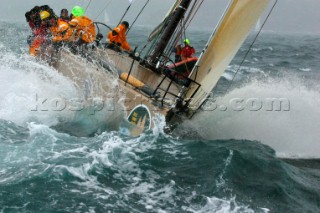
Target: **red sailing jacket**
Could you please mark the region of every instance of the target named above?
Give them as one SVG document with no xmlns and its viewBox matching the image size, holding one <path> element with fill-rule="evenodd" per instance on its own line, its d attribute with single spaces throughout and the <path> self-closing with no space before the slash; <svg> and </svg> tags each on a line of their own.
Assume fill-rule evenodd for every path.
<svg viewBox="0 0 320 213">
<path fill-rule="evenodd" d="M 182 58 L 182 60 L 184 60 L 188 58 L 192 58 L 192 55 L 195 54 L 195 49 L 192 47 L 188 45 L 186 45 L 186 46 L 182 48 L 181 52 Z"/>
</svg>

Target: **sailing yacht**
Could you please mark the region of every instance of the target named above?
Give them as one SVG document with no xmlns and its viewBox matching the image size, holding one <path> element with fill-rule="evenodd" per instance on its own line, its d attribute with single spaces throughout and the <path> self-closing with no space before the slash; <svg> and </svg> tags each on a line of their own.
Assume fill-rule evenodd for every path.
<svg viewBox="0 0 320 213">
<path fill-rule="evenodd" d="M 113 91 L 116 98 L 124 95 L 127 101 L 124 102 L 126 117 L 129 124 L 128 133 L 135 136 L 150 128 L 154 125 L 154 118 L 158 113 L 166 116 L 167 130 L 170 131 L 184 119 L 192 119 L 193 115 L 200 111 L 221 76 L 231 61 L 269 3 L 269 0 L 231 0 L 219 22 L 208 41 L 195 65 L 182 73 L 167 65 L 170 60 L 172 49 L 181 39 L 185 28 L 190 22 L 200 6 L 202 1 L 192 0 L 177 0 L 163 20 L 150 35 L 148 39 L 150 46 L 143 58 L 137 51 L 132 53 L 122 52 L 107 48 L 101 44 L 86 53 L 86 57 L 82 58 L 62 49 L 52 64 L 60 72 L 73 80 L 76 86 L 90 97 L 98 97 L 105 98 Z M 111 78 L 116 79 L 117 85 L 108 83 Z"/>
</svg>

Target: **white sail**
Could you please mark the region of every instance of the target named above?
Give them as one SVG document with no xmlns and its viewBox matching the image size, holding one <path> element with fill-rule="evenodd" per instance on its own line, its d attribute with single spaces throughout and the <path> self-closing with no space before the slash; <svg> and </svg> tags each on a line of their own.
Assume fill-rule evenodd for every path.
<svg viewBox="0 0 320 213">
<path fill-rule="evenodd" d="M 270 0 L 233 0 L 229 5 L 212 38 L 208 43 L 206 51 L 200 58 L 198 64 L 198 70 L 195 68 L 189 77 L 202 85 L 200 89 L 192 96 L 196 89 L 196 87 L 190 88 L 186 95 L 187 100 L 191 98 L 189 104 L 189 108 L 196 111 L 206 99 L 235 55 L 263 12 L 266 8 Z"/>
</svg>

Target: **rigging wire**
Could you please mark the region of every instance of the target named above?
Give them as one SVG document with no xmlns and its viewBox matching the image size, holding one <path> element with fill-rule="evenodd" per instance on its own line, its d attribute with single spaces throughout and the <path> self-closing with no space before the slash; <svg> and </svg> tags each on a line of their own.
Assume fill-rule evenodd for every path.
<svg viewBox="0 0 320 213">
<path fill-rule="evenodd" d="M 156 29 L 160 29 L 156 31 L 158 31 L 155 35 L 151 40 L 149 39 L 140 52 L 140 54 L 142 53 L 147 46 L 151 43 L 151 44 L 147 51 L 146 52 L 145 56 L 149 55 L 151 51 L 152 51 L 159 39 L 170 19 L 169 18 L 169 17 L 171 14 L 167 16 L 159 25 Z M 150 35 L 149 36 L 150 38 Z"/>
<path fill-rule="evenodd" d="M 186 17 L 187 18 L 182 19 L 180 23 L 180 27 L 179 30 L 176 30 L 172 40 L 168 46 L 170 46 L 170 47 L 166 53 L 168 55 L 170 55 L 173 49 L 178 43 L 178 42 L 180 39 L 182 44 L 185 37 L 186 39 L 186 31 L 190 24 L 194 18 L 199 9 L 204 1 L 205 0 L 200 0 L 202 1 L 195 1 L 189 11 Z"/>
<path fill-rule="evenodd" d="M 179 39 L 181 39 L 181 43 L 183 43 L 183 36 L 186 37 L 185 35 L 186 29 L 187 29 L 186 24 L 188 21 L 191 15 L 192 14 L 197 3 L 197 2 L 196 0 L 193 4 L 193 5 L 188 13 L 187 17 L 181 20 L 181 27 L 176 36 L 174 40 L 174 44 L 176 45 L 177 44 Z"/>
<path fill-rule="evenodd" d="M 180 33 L 184 35 L 180 35 L 181 37 L 181 42 L 183 39 L 183 37 L 186 38 L 186 33 L 185 33 L 190 24 L 194 18 L 196 14 L 201 6 L 204 0 L 201 0 L 199 4 L 199 1 L 195 1 L 189 13 L 188 14 L 188 15 L 184 22 L 185 24 L 182 25 L 182 29 L 180 30 L 184 30 Z"/>
<path fill-rule="evenodd" d="M 106 5 L 95 18 L 94 20 L 97 20 L 104 11 L 105 11 L 112 1 L 113 0 L 109 0 Z"/>
<path fill-rule="evenodd" d="M 201 6 L 203 4 L 204 0 L 200 0 L 202 1 L 198 4 L 197 8 L 193 14 L 189 22 L 190 23 L 188 23 L 186 28 L 188 28 L 190 24 L 194 18 Z"/>
<path fill-rule="evenodd" d="M 175 37 L 174 41 L 171 43 L 176 46 L 178 42 L 179 38 L 180 39 L 180 43 L 183 43 L 184 39 L 187 38 L 186 35 L 186 31 L 201 6 L 204 0 L 201 0 L 200 3 L 197 1 L 195 1 L 188 14 L 185 20 L 183 19 L 181 22 L 181 24 L 180 29 Z"/>
<path fill-rule="evenodd" d="M 174 32 L 174 35 L 172 40 L 168 43 L 167 47 L 168 47 L 166 52 L 163 54 L 167 56 L 168 57 L 165 58 L 171 58 L 169 57 L 173 51 L 174 47 L 175 49 L 177 45 L 179 39 L 181 39 L 181 43 L 183 42 L 182 39 L 183 41 L 181 34 L 185 32 L 184 23 L 183 18 L 180 23 L 179 29 Z M 165 64 L 167 61 L 166 59 L 162 62 Z"/>
<path fill-rule="evenodd" d="M 100 32 L 98 25 L 98 24 L 102 25 L 106 27 L 111 31 L 113 30 L 111 27 L 106 24 L 105 24 L 101 22 L 94 22 L 96 25 L 98 29 L 98 32 Z"/>
<path fill-rule="evenodd" d="M 147 0 L 147 1 L 138 14 L 129 28 L 126 33 L 127 34 L 128 34 L 132 27 L 134 25 L 136 21 L 139 17 L 149 2 L 151 0 Z"/>
<path fill-rule="evenodd" d="M 85 9 L 86 12 L 87 10 L 90 5 L 92 1 L 93 0 L 90 0 Z"/>
<path fill-rule="evenodd" d="M 132 4 L 132 1 L 127 8 L 125 12 L 121 18 L 117 26 L 120 25 L 123 20 L 123 19 L 129 10 Z"/>
<path fill-rule="evenodd" d="M 253 41 L 249 47 L 249 48 L 246 53 L 238 68 L 233 77 L 230 84 L 229 85 L 226 90 L 227 91 L 229 90 L 232 84 L 233 83 L 236 76 L 240 70 L 243 64 L 251 50 L 257 39 L 261 32 L 263 28 L 270 16 L 273 11 L 273 10 L 278 2 L 278 0 L 275 0 L 275 2 L 269 12 L 261 27 L 255 37 Z"/>
<path fill-rule="evenodd" d="M 168 23 L 169 19 L 169 18 L 174 11 L 177 7 L 181 1 L 181 0 L 178 2 L 177 0 L 175 3 L 171 8 L 163 20 L 158 26 L 158 27 L 155 29 L 160 28 L 152 40 L 148 39 L 148 40 L 140 52 L 140 55 L 144 50 L 151 42 L 151 46 L 148 49 L 145 55 L 146 56 L 150 53 L 152 49 L 155 45 L 164 29 L 165 25 Z M 155 30 L 151 31 L 154 32 Z M 149 36 L 150 38 L 150 35 Z"/>
</svg>

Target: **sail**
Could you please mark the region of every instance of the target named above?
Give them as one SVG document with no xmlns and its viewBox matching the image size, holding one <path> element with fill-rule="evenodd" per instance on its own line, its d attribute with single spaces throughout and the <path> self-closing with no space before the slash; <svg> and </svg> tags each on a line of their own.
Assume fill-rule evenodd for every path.
<svg viewBox="0 0 320 213">
<path fill-rule="evenodd" d="M 196 88 L 190 88 L 186 95 L 186 99 L 190 99 L 189 108 L 193 110 L 197 110 L 210 94 L 210 93 L 217 83 L 219 79 L 235 55 L 263 12 L 266 8 L 270 0 L 233 0 L 229 5 L 214 34 L 207 46 L 207 48 L 204 53 L 200 58 L 198 64 L 198 70 L 196 67 L 190 75 L 189 77 L 202 85 L 194 95 Z"/>
</svg>

